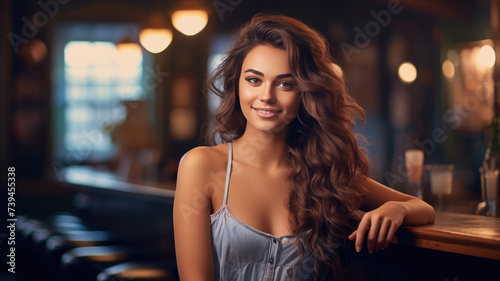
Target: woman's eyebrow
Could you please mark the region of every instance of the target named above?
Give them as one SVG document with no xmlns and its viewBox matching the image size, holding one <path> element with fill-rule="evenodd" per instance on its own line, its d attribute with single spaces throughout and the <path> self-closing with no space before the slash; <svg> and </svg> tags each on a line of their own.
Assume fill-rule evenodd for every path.
<svg viewBox="0 0 500 281">
<path fill-rule="evenodd" d="M 245 73 L 250 72 L 260 76 L 264 77 L 264 74 L 262 72 L 252 69 L 248 69 L 243 72 Z"/>
<path fill-rule="evenodd" d="M 276 78 L 279 79 L 288 77 L 292 77 L 294 76 L 290 73 L 286 73 L 286 74 L 277 75 Z"/>
<path fill-rule="evenodd" d="M 245 73 L 250 72 L 263 77 L 265 76 L 262 72 L 252 69 L 248 69 L 243 72 Z M 285 73 L 287 74 L 281 74 L 276 76 L 277 79 L 279 79 L 287 77 L 292 77 L 294 76 L 290 73 Z"/>
</svg>

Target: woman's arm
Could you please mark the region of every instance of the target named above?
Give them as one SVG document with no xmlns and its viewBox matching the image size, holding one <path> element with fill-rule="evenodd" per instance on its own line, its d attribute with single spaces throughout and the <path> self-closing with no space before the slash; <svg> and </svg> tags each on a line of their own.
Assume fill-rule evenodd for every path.
<svg viewBox="0 0 500 281">
<path fill-rule="evenodd" d="M 435 217 L 435 211 L 430 205 L 419 199 L 392 189 L 381 184 L 371 179 L 367 179 L 364 185 L 367 190 L 361 209 L 366 211 L 357 228 L 349 237 L 350 240 L 355 241 L 356 250 L 360 252 L 366 235 L 368 252 L 372 253 L 376 250 L 384 249 L 388 247 L 398 228 L 403 224 L 408 225 L 425 224 L 434 223 Z"/>
<path fill-rule="evenodd" d="M 176 187 L 173 211 L 175 246 L 177 262 L 180 280 L 198 281 L 205 280 L 215 280 L 214 265 L 212 249 L 210 216 L 211 212 L 211 192 L 207 186 L 208 174 L 210 163 L 202 149 L 194 149 L 187 153 L 180 162 Z"/>
</svg>

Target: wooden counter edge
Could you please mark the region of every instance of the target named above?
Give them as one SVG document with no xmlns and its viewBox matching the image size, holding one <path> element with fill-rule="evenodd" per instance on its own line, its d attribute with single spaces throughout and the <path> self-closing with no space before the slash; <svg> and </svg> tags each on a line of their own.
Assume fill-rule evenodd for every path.
<svg viewBox="0 0 500 281">
<path fill-rule="evenodd" d="M 484 258 L 491 259 L 500 260 L 500 240 L 495 237 L 490 238 L 468 234 L 464 234 L 456 232 L 443 230 L 434 228 L 433 225 L 424 225 L 422 226 L 403 226 L 399 229 L 393 242 L 396 244 L 415 247 L 448 252 Z"/>
</svg>

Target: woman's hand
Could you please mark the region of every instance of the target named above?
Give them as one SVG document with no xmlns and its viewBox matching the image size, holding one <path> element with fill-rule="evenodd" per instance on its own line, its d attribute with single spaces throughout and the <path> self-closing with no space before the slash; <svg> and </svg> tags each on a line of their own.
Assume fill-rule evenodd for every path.
<svg viewBox="0 0 500 281">
<path fill-rule="evenodd" d="M 435 212 L 433 208 L 422 200 L 397 191 L 381 184 L 371 179 L 367 179 L 364 184 L 366 192 L 360 209 L 366 211 L 359 224 L 357 229 L 348 237 L 350 241 L 355 241 L 356 252 L 360 252 L 366 238 L 368 251 L 372 253 L 377 250 L 385 249 L 389 246 L 398 228 L 402 225 L 417 225 L 434 223 L 435 217 Z"/>
<path fill-rule="evenodd" d="M 367 248 L 370 253 L 387 248 L 390 244 L 397 230 L 402 224 L 405 218 L 408 209 L 404 206 L 404 202 L 388 201 L 379 207 L 369 212 L 365 213 L 360 222 L 357 229 L 348 237 L 350 241 L 355 241 L 355 247 L 357 252 L 361 251 L 366 236 Z"/>
</svg>

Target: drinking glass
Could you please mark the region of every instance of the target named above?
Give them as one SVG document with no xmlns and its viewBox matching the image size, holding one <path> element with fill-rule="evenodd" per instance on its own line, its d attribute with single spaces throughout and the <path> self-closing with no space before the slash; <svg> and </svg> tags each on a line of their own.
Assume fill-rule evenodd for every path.
<svg viewBox="0 0 500 281">
<path fill-rule="evenodd" d="M 500 169 L 486 169 L 480 168 L 481 180 L 481 189 L 482 199 L 485 204 L 482 205 L 486 210 L 485 214 L 488 216 L 492 216 L 495 217 L 498 211 L 496 207 L 497 207 L 497 203 L 499 190 L 499 179 Z"/>
<path fill-rule="evenodd" d="M 454 165 L 427 165 L 426 168 L 429 172 L 430 179 L 431 193 L 438 197 L 438 210 L 441 211 L 443 210 L 443 201 L 444 197 L 452 193 L 453 175 Z"/>
<path fill-rule="evenodd" d="M 405 192 L 410 195 L 423 199 L 422 177 L 423 171 L 424 153 L 422 150 L 414 149 L 410 149 L 405 152 L 405 170 L 406 174 Z"/>
</svg>

